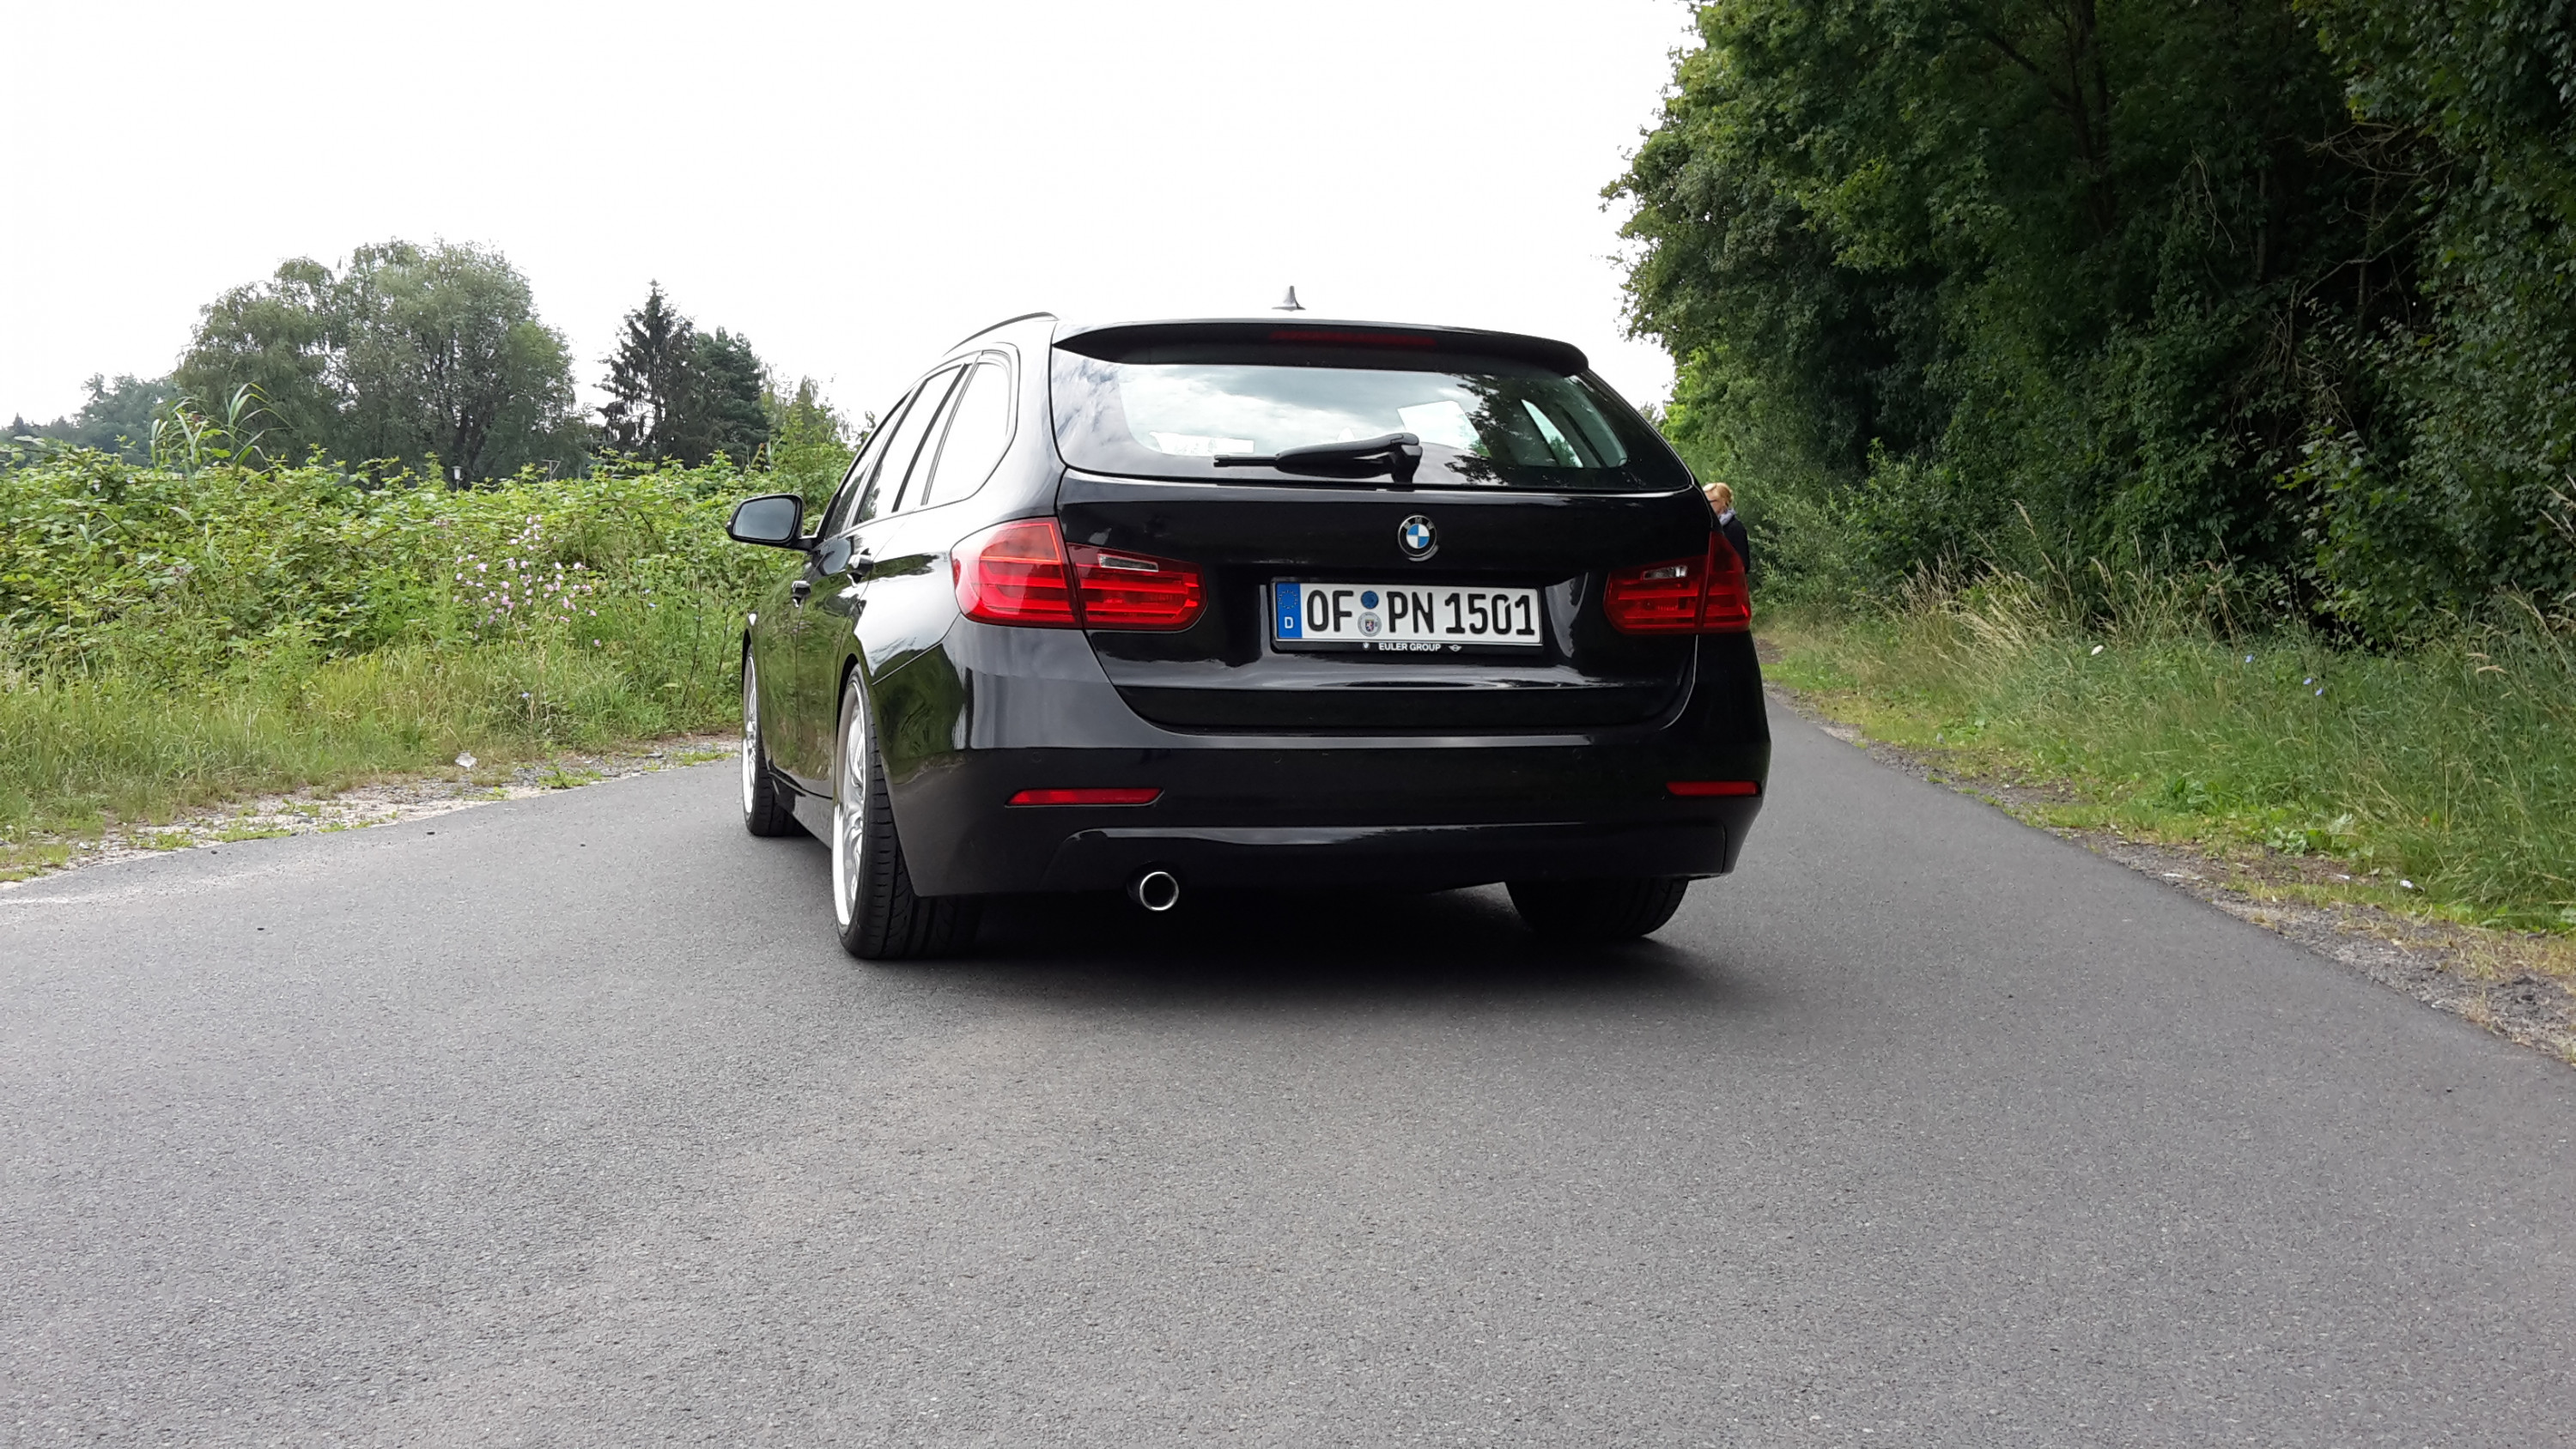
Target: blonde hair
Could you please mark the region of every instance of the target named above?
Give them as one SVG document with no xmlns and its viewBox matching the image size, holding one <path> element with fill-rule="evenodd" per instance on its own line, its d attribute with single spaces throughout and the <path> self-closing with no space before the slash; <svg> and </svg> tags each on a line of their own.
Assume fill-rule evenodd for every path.
<svg viewBox="0 0 2576 1449">
<path fill-rule="evenodd" d="M 1731 487 L 1722 481 L 1707 484 L 1704 490 L 1714 510 L 1722 515 L 1733 508 L 1733 497 Z"/>
</svg>

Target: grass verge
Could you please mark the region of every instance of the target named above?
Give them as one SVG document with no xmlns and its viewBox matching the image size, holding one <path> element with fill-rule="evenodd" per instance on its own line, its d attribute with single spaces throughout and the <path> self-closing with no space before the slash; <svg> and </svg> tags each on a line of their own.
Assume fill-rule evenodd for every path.
<svg viewBox="0 0 2576 1449">
<path fill-rule="evenodd" d="M 95 836 L 107 828 L 167 824 L 185 812 L 257 794 L 339 789 L 387 777 L 453 767 L 465 755 L 484 773 L 550 757 L 567 748 L 600 749 L 686 732 L 721 729 L 732 720 L 731 654 L 701 640 L 696 651 L 564 647 L 559 642 L 519 640 L 472 646 L 406 646 L 186 686 L 108 675 L 0 690 L 0 880 L 21 879 L 65 862 L 68 840 Z M 560 789 L 587 782 L 588 773 L 557 766 L 544 782 Z"/>
<path fill-rule="evenodd" d="M 2156 619 L 2092 632 L 2056 620 L 2008 579 L 1958 594 L 1918 597 L 1900 612 L 1859 618 L 1793 611 L 1767 618 L 1761 633 L 1776 656 L 1766 673 L 1826 714 L 1963 776 L 2033 785 L 2016 808 L 2037 823 L 2225 851 L 2253 849 L 2335 867 L 2302 872 L 2295 890 L 2473 926 L 2565 934 L 2576 928 L 2576 665 L 2564 623 L 2543 618 L 2475 629 L 2402 655 L 2350 654 L 2300 634 L 2237 639 Z"/>
</svg>

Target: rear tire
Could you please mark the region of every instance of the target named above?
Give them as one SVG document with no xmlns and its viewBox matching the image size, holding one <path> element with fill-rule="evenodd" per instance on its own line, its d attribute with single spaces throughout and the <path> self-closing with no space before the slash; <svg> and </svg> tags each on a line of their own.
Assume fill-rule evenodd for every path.
<svg viewBox="0 0 2576 1449">
<path fill-rule="evenodd" d="M 746 646 L 741 669 L 743 714 L 741 750 L 742 800 L 746 828 L 753 837 L 775 838 L 803 833 L 766 754 L 761 725 L 756 667 L 750 651 Z"/>
<path fill-rule="evenodd" d="M 833 760 L 832 881 L 838 937 L 848 953 L 862 960 L 896 960 L 953 955 L 971 945 L 980 919 L 980 899 L 973 897 L 924 897 L 914 891 L 893 816 L 882 765 L 855 673 L 843 686 Z"/>
<path fill-rule="evenodd" d="M 1688 878 L 1641 877 L 1585 880 L 1507 882 L 1507 890 L 1517 912 L 1533 932 L 1545 938 L 1574 941 L 1607 941 L 1640 938 L 1660 928 L 1675 914 L 1690 885 Z"/>
</svg>

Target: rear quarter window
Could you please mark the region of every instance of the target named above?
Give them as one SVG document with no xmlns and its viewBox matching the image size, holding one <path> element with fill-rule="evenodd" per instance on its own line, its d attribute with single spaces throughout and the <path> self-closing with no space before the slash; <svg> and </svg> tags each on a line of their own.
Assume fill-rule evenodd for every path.
<svg viewBox="0 0 2576 1449">
<path fill-rule="evenodd" d="M 932 472 L 915 489 L 918 496 L 905 500 L 904 508 L 928 507 L 957 501 L 979 491 L 1008 448 L 1012 435 L 1012 382 L 1010 370 L 997 360 L 989 358 L 977 362 L 967 373 L 960 396 L 952 406 L 950 420 Z"/>
</svg>

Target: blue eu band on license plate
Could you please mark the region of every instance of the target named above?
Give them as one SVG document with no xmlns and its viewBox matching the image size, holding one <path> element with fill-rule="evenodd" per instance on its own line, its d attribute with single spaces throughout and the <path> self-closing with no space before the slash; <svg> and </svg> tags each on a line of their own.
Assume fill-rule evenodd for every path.
<svg viewBox="0 0 2576 1449">
<path fill-rule="evenodd" d="M 1471 647 L 1538 647 L 1542 642 L 1539 590 L 1527 588 L 1434 587 L 1307 581 L 1277 581 L 1271 589 L 1273 638 L 1281 644 L 1332 645 L 1398 652 L 1412 652 Z"/>
</svg>

